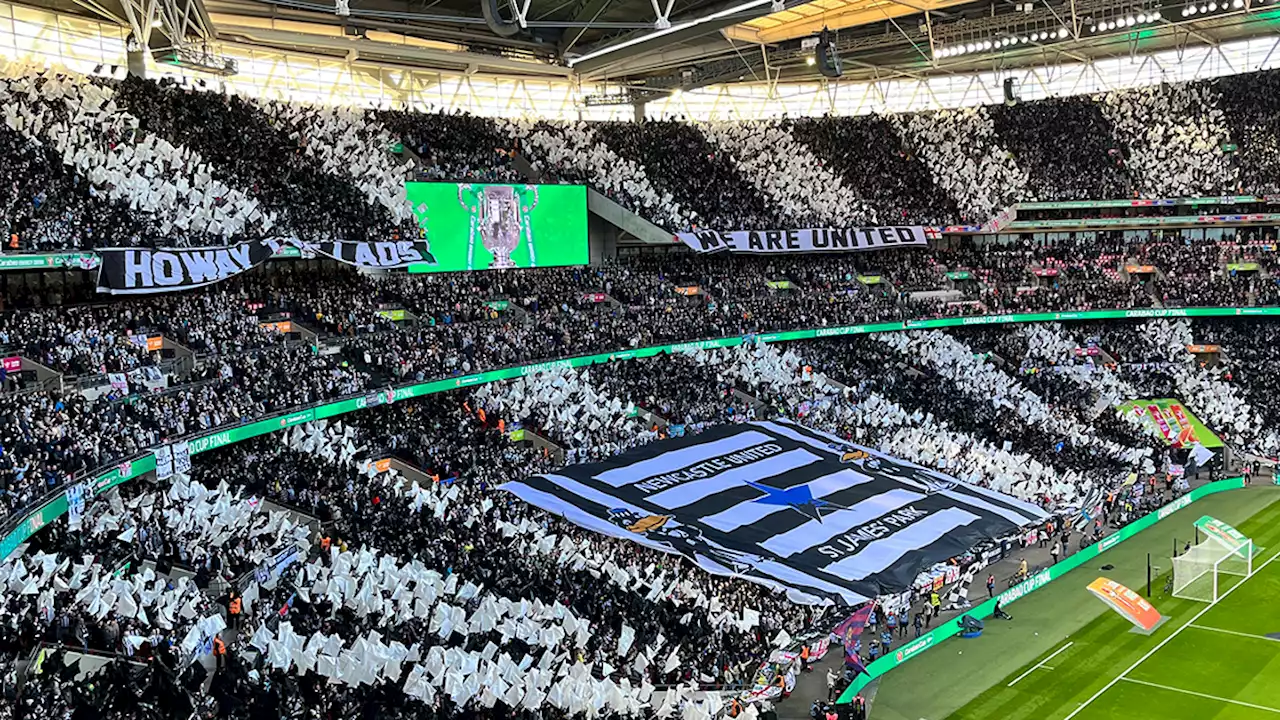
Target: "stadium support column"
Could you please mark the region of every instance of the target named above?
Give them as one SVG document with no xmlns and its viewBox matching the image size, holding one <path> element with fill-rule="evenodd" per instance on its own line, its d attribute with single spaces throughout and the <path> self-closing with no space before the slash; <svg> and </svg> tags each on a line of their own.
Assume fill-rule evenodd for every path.
<svg viewBox="0 0 1280 720">
<path fill-rule="evenodd" d="M 121 0 L 120 6 L 123 11 L 122 21 L 129 29 L 126 45 L 128 73 L 139 78 L 145 76 L 144 58 L 149 49 L 157 62 L 180 64 L 174 60 L 181 57 L 180 52 L 194 45 L 207 55 L 206 43 L 216 38 L 211 20 L 201 0 Z M 234 74 L 234 62 L 229 61 L 224 65 L 217 65 L 219 70 L 229 66 Z M 203 67 L 197 61 L 194 68 L 207 70 L 211 67 Z"/>
<path fill-rule="evenodd" d="M 645 119 L 645 111 L 646 103 L 642 101 L 637 101 L 632 104 L 633 110 L 633 118 L 634 122 L 639 123 L 643 122 Z"/>
<path fill-rule="evenodd" d="M 598 265 L 617 256 L 618 228 L 600 216 L 593 213 L 588 215 L 588 236 L 589 264 Z"/>
<path fill-rule="evenodd" d="M 129 76 L 145 80 L 146 74 L 145 54 L 140 47 L 136 49 L 131 45 L 127 51 L 127 71 Z"/>
</svg>

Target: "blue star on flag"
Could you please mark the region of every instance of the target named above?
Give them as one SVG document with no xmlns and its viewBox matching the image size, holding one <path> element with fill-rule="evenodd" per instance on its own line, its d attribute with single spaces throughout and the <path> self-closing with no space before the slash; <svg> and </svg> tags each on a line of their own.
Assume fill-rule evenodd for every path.
<svg viewBox="0 0 1280 720">
<path fill-rule="evenodd" d="M 754 502 L 770 505 L 785 506 L 821 523 L 822 519 L 823 508 L 829 508 L 828 512 L 842 508 L 824 500 L 813 497 L 811 490 L 807 485 L 798 485 L 790 488 L 782 489 L 759 483 L 748 481 L 746 484 L 767 494 L 755 499 Z"/>
</svg>

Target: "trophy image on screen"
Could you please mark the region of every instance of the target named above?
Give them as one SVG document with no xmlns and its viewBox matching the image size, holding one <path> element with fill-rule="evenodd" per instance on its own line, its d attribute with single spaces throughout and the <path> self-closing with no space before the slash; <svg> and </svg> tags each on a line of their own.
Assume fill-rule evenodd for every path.
<svg viewBox="0 0 1280 720">
<path fill-rule="evenodd" d="M 504 269 L 517 267 L 511 256 L 519 246 L 522 234 L 528 238 L 529 267 L 536 267 L 536 258 L 529 215 L 538 203 L 538 190 L 536 186 L 514 186 L 506 185 L 476 186 L 465 184 L 458 186 L 458 202 L 471 213 L 471 228 L 468 247 L 467 270 L 473 269 L 475 236 L 479 231 L 483 247 L 491 253 L 493 260 L 489 267 L 493 269 Z"/>
</svg>

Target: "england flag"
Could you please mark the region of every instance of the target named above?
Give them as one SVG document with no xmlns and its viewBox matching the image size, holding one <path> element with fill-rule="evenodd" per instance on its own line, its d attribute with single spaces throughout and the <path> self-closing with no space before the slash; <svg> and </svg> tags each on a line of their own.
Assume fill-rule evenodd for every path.
<svg viewBox="0 0 1280 720">
<path fill-rule="evenodd" d="M 532 504 L 586 528 L 687 557 L 712 573 L 738 576 L 788 592 L 795 602 L 856 604 L 870 598 L 907 589 L 920 571 L 964 552 L 981 541 L 995 539 L 1044 520 L 1047 514 L 1036 506 L 793 423 L 781 420 L 722 426 L 694 436 L 652 443 L 599 463 L 566 467 L 557 473 L 506 483 L 501 488 Z"/>
</svg>

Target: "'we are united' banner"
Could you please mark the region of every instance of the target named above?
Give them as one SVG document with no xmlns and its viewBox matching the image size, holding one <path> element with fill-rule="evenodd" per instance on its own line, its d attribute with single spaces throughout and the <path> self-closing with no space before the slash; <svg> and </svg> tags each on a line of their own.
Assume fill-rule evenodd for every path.
<svg viewBox="0 0 1280 720">
<path fill-rule="evenodd" d="M 676 238 L 696 252 L 726 252 L 771 254 L 776 253 L 847 252 L 878 250 L 905 247 L 927 247 L 928 240 L 942 237 L 936 228 L 916 226 L 889 226 L 885 227 L 863 227 L 836 229 L 826 228 L 815 229 L 758 231 L 748 230 L 723 232 L 709 231 L 675 234 Z"/>
</svg>

